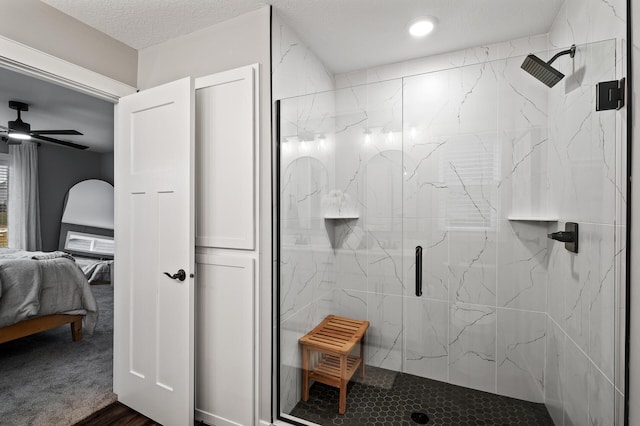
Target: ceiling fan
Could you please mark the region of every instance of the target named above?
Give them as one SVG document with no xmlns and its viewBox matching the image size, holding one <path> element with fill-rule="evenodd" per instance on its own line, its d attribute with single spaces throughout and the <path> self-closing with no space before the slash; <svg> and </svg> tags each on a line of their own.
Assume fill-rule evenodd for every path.
<svg viewBox="0 0 640 426">
<path fill-rule="evenodd" d="M 9 144 L 21 144 L 22 140 L 28 140 L 32 138 L 47 142 L 82 150 L 89 148 L 87 146 L 63 140 L 53 138 L 45 135 L 84 135 L 76 130 L 32 130 L 29 123 L 22 121 L 21 116 L 21 111 L 28 111 L 29 105 L 25 103 L 16 101 L 9 101 L 9 108 L 13 109 L 17 111 L 17 119 L 14 121 L 9 121 L 7 127 L 0 125 L 0 133 L 7 133 L 2 136 L 2 140 Z"/>
</svg>

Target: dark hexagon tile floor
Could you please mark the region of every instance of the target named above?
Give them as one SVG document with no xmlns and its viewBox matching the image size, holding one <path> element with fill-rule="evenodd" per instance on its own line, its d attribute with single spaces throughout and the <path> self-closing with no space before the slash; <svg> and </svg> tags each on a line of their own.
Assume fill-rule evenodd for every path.
<svg viewBox="0 0 640 426">
<path fill-rule="evenodd" d="M 348 386 L 347 397 L 347 412 L 343 415 L 338 415 L 338 389 L 317 382 L 311 386 L 309 402 L 299 402 L 290 414 L 295 417 L 323 425 L 350 426 L 410 426 L 420 424 L 411 420 L 412 412 L 425 412 L 429 418 L 427 425 L 482 426 L 537 426 L 554 425 L 544 405 L 497 395 L 403 373 L 367 366 L 366 377 L 354 379 Z"/>
</svg>

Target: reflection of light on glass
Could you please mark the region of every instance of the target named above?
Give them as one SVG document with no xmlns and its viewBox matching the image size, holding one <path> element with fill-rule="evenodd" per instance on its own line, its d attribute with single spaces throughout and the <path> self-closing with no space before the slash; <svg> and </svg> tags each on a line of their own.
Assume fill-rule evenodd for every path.
<svg viewBox="0 0 640 426">
<path fill-rule="evenodd" d="M 412 139 L 415 139 L 417 135 L 417 130 L 415 126 L 412 126 L 410 130 L 410 135 Z"/>
<path fill-rule="evenodd" d="M 394 139 L 394 135 L 392 131 L 389 131 L 387 134 L 387 139 L 389 143 L 393 143 Z"/>
<path fill-rule="evenodd" d="M 304 152 L 308 151 L 310 145 L 308 141 L 301 140 L 300 143 L 300 149 L 303 153 Z"/>
<path fill-rule="evenodd" d="M 283 152 L 288 152 L 290 151 L 290 147 L 291 145 L 288 139 L 287 138 L 283 138 L 283 139 L 281 142 L 281 147 Z"/>
<path fill-rule="evenodd" d="M 325 150 L 326 148 L 326 139 L 324 135 L 320 135 L 319 138 L 318 146 L 320 150 Z"/>
<path fill-rule="evenodd" d="M 371 141 L 371 132 L 367 130 L 367 131 L 364 132 L 364 143 L 368 145 Z"/>
</svg>

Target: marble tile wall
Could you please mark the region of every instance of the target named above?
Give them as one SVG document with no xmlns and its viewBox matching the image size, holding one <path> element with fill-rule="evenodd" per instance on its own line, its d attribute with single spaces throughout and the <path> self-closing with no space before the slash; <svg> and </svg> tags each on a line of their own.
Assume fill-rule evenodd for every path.
<svg viewBox="0 0 640 426">
<path fill-rule="evenodd" d="M 335 86 L 334 76 L 326 67 L 322 61 L 281 18 L 276 8 L 272 8 L 272 99 L 277 100 L 315 93 L 333 90 Z"/>
<path fill-rule="evenodd" d="M 624 284 L 626 185 L 626 110 L 597 112 L 592 101 L 595 82 L 619 79 L 625 75 L 626 4 L 621 0 L 566 0 L 549 32 L 550 53 L 575 43 L 578 47 L 575 60 L 559 60 L 555 65 L 569 77 L 549 91 L 549 142 L 548 164 L 550 203 L 559 219 L 558 230 L 567 220 L 581 223 L 580 253 L 576 256 L 566 252 L 559 243 L 550 248 L 548 308 L 548 316 L 553 332 L 548 332 L 545 401 L 558 425 L 595 424 L 599 425 L 622 424 L 621 403 L 624 397 Z"/>
</svg>

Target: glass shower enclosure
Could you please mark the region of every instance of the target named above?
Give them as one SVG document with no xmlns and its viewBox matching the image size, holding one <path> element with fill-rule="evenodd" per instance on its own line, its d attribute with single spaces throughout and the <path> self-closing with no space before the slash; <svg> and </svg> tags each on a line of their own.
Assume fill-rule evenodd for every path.
<svg viewBox="0 0 640 426">
<path fill-rule="evenodd" d="M 551 89 L 520 69 L 524 58 L 519 56 L 287 99 L 279 102 L 277 141 L 277 340 L 279 414 L 285 421 L 321 424 L 373 424 L 382 419 L 390 424 L 420 424 L 417 413 L 455 425 L 463 417 L 541 419 L 538 424 L 562 424 L 567 418 L 577 424 L 614 424 L 620 378 L 618 340 L 620 215 L 621 207 L 620 143 L 614 111 L 595 111 L 595 82 L 616 79 L 615 41 L 578 45 L 574 60 L 554 63 L 567 77 Z M 309 401 L 302 401 L 302 372 L 300 340 L 329 314 L 370 322 L 366 335 L 365 378 L 355 375 L 348 389 L 346 414 L 338 414 L 337 390 L 320 383 L 312 384 Z M 573 253 L 547 235 L 564 229 L 566 222 L 579 223 L 579 252 Z M 314 369 L 322 355 L 316 353 L 309 368 Z"/>
</svg>

